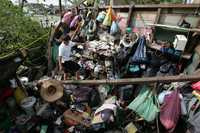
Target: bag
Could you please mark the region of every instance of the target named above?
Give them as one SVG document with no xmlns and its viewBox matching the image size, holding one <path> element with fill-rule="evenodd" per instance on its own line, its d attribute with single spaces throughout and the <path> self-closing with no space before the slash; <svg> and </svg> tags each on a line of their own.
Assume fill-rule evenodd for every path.
<svg viewBox="0 0 200 133">
<path fill-rule="evenodd" d="M 109 7 L 108 11 L 104 20 L 103 23 L 104 26 L 111 26 L 112 22 L 112 9 L 113 8 Z"/>
<path fill-rule="evenodd" d="M 62 22 L 67 24 L 69 26 L 73 18 L 73 16 L 72 12 L 68 12 L 66 13 L 65 13 L 62 19 Z"/>
<path fill-rule="evenodd" d="M 125 17 L 121 17 L 120 19 L 119 17 L 119 22 L 118 23 L 120 30 L 124 33 L 126 30 L 126 25 L 127 27 L 126 23 L 127 25 L 127 21 Z"/>
<path fill-rule="evenodd" d="M 113 35 L 119 32 L 119 27 L 116 21 L 113 21 L 111 26 L 110 33 L 112 35 Z"/>
<path fill-rule="evenodd" d="M 164 100 L 164 104 L 161 106 L 160 113 L 160 120 L 162 124 L 168 131 L 169 132 L 173 132 L 179 119 L 179 117 L 181 113 L 181 103 L 180 103 L 181 101 L 179 95 L 179 90 L 177 89 L 170 94 L 165 96 Z"/>
<path fill-rule="evenodd" d="M 145 37 L 144 36 L 140 38 L 139 39 L 139 43 L 135 52 L 131 60 L 131 63 L 142 63 L 142 64 L 147 62 L 146 47 L 145 43 L 146 43 Z"/>
<path fill-rule="evenodd" d="M 102 23 L 104 21 L 106 14 L 107 13 L 103 11 L 99 13 L 96 19 L 97 21 Z"/>
<path fill-rule="evenodd" d="M 89 31 L 86 31 L 90 34 L 95 32 L 97 27 L 96 24 L 97 23 L 93 20 L 90 20 L 89 24 L 88 25 L 88 29 L 87 30 Z"/>
<path fill-rule="evenodd" d="M 158 107 L 154 104 L 154 100 L 155 96 L 154 98 L 152 91 L 151 92 L 149 88 L 146 87 L 148 86 L 143 86 L 143 87 L 139 94 L 128 106 L 128 108 L 134 111 L 139 115 L 145 119 L 145 120 L 149 122 L 153 121 L 156 117 L 159 111 Z"/>
<path fill-rule="evenodd" d="M 75 16 L 73 20 L 72 20 L 70 24 L 70 28 L 76 28 L 76 26 L 77 26 L 79 21 L 81 17 L 78 15 L 76 16 Z"/>
<path fill-rule="evenodd" d="M 90 21 L 87 27 L 87 40 L 91 40 L 90 41 L 94 39 L 95 37 L 95 32 L 97 28 L 95 20 L 90 20 Z"/>
<path fill-rule="evenodd" d="M 140 67 L 140 65 L 134 64 L 129 64 L 128 67 L 128 73 L 135 74 L 136 75 L 141 73 L 142 71 Z"/>
<path fill-rule="evenodd" d="M 192 89 L 197 90 L 199 90 L 200 92 L 200 81 L 192 84 Z"/>
<path fill-rule="evenodd" d="M 189 115 L 188 121 L 191 126 L 190 132 L 191 131 L 193 133 L 199 133 L 200 131 L 200 124 L 199 126 L 200 120 L 200 111 L 199 113 L 198 109 L 200 105 L 199 100 L 195 97 L 194 97 L 190 100 L 188 109 Z"/>
</svg>

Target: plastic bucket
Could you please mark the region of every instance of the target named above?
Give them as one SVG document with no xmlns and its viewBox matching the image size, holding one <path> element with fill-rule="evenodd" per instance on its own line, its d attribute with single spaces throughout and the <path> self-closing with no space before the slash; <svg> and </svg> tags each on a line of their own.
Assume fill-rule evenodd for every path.
<svg viewBox="0 0 200 133">
<path fill-rule="evenodd" d="M 36 98 L 34 97 L 28 97 L 26 98 L 25 98 L 21 101 L 21 105 L 22 109 L 26 112 L 27 115 L 33 115 L 34 114 L 34 110 L 33 107 L 36 102 Z"/>
</svg>

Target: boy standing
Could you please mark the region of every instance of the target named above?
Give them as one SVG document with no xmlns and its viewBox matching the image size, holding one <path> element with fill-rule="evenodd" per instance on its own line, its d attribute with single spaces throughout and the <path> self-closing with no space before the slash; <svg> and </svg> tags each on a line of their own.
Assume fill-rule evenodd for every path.
<svg viewBox="0 0 200 133">
<path fill-rule="evenodd" d="M 70 36 L 67 35 L 63 40 L 63 41 L 59 47 L 59 66 L 60 70 L 63 70 L 64 72 L 64 80 L 67 80 L 68 79 L 68 75 L 69 73 L 73 75 L 76 73 L 76 78 L 80 77 L 79 76 L 79 72 L 78 72 L 80 68 L 80 67 L 77 63 L 73 61 L 71 56 L 72 54 L 71 49 L 76 45 L 73 41 L 72 43 Z"/>
</svg>

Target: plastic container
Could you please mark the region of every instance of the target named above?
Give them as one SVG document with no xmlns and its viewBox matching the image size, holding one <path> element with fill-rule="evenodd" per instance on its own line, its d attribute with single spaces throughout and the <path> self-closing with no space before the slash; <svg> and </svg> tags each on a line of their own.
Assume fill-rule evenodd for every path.
<svg viewBox="0 0 200 133">
<path fill-rule="evenodd" d="M 26 112 L 27 115 L 33 115 L 34 113 L 34 108 L 33 107 L 36 102 L 36 98 L 34 97 L 26 97 L 28 98 L 24 98 L 21 102 L 21 105 L 22 109 Z"/>
</svg>

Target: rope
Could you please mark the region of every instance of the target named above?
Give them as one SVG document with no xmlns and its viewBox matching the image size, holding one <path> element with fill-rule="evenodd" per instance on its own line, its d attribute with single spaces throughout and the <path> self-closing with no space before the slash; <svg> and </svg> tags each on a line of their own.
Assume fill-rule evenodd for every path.
<svg viewBox="0 0 200 133">
<path fill-rule="evenodd" d="M 32 46 L 37 42 L 47 36 L 48 36 L 49 33 L 45 34 L 44 35 L 40 37 L 36 40 L 21 48 L 20 49 L 28 48 L 28 47 Z M 0 59 L 6 58 L 7 57 L 15 53 L 16 51 L 16 50 L 6 55 L 0 57 Z M 17 48 L 17 50 L 18 50 L 18 49 Z"/>
<path fill-rule="evenodd" d="M 36 40 L 21 48 L 24 49 L 22 48 L 27 48 L 33 45 L 40 40 L 49 35 L 49 33 L 45 34 Z"/>
</svg>

